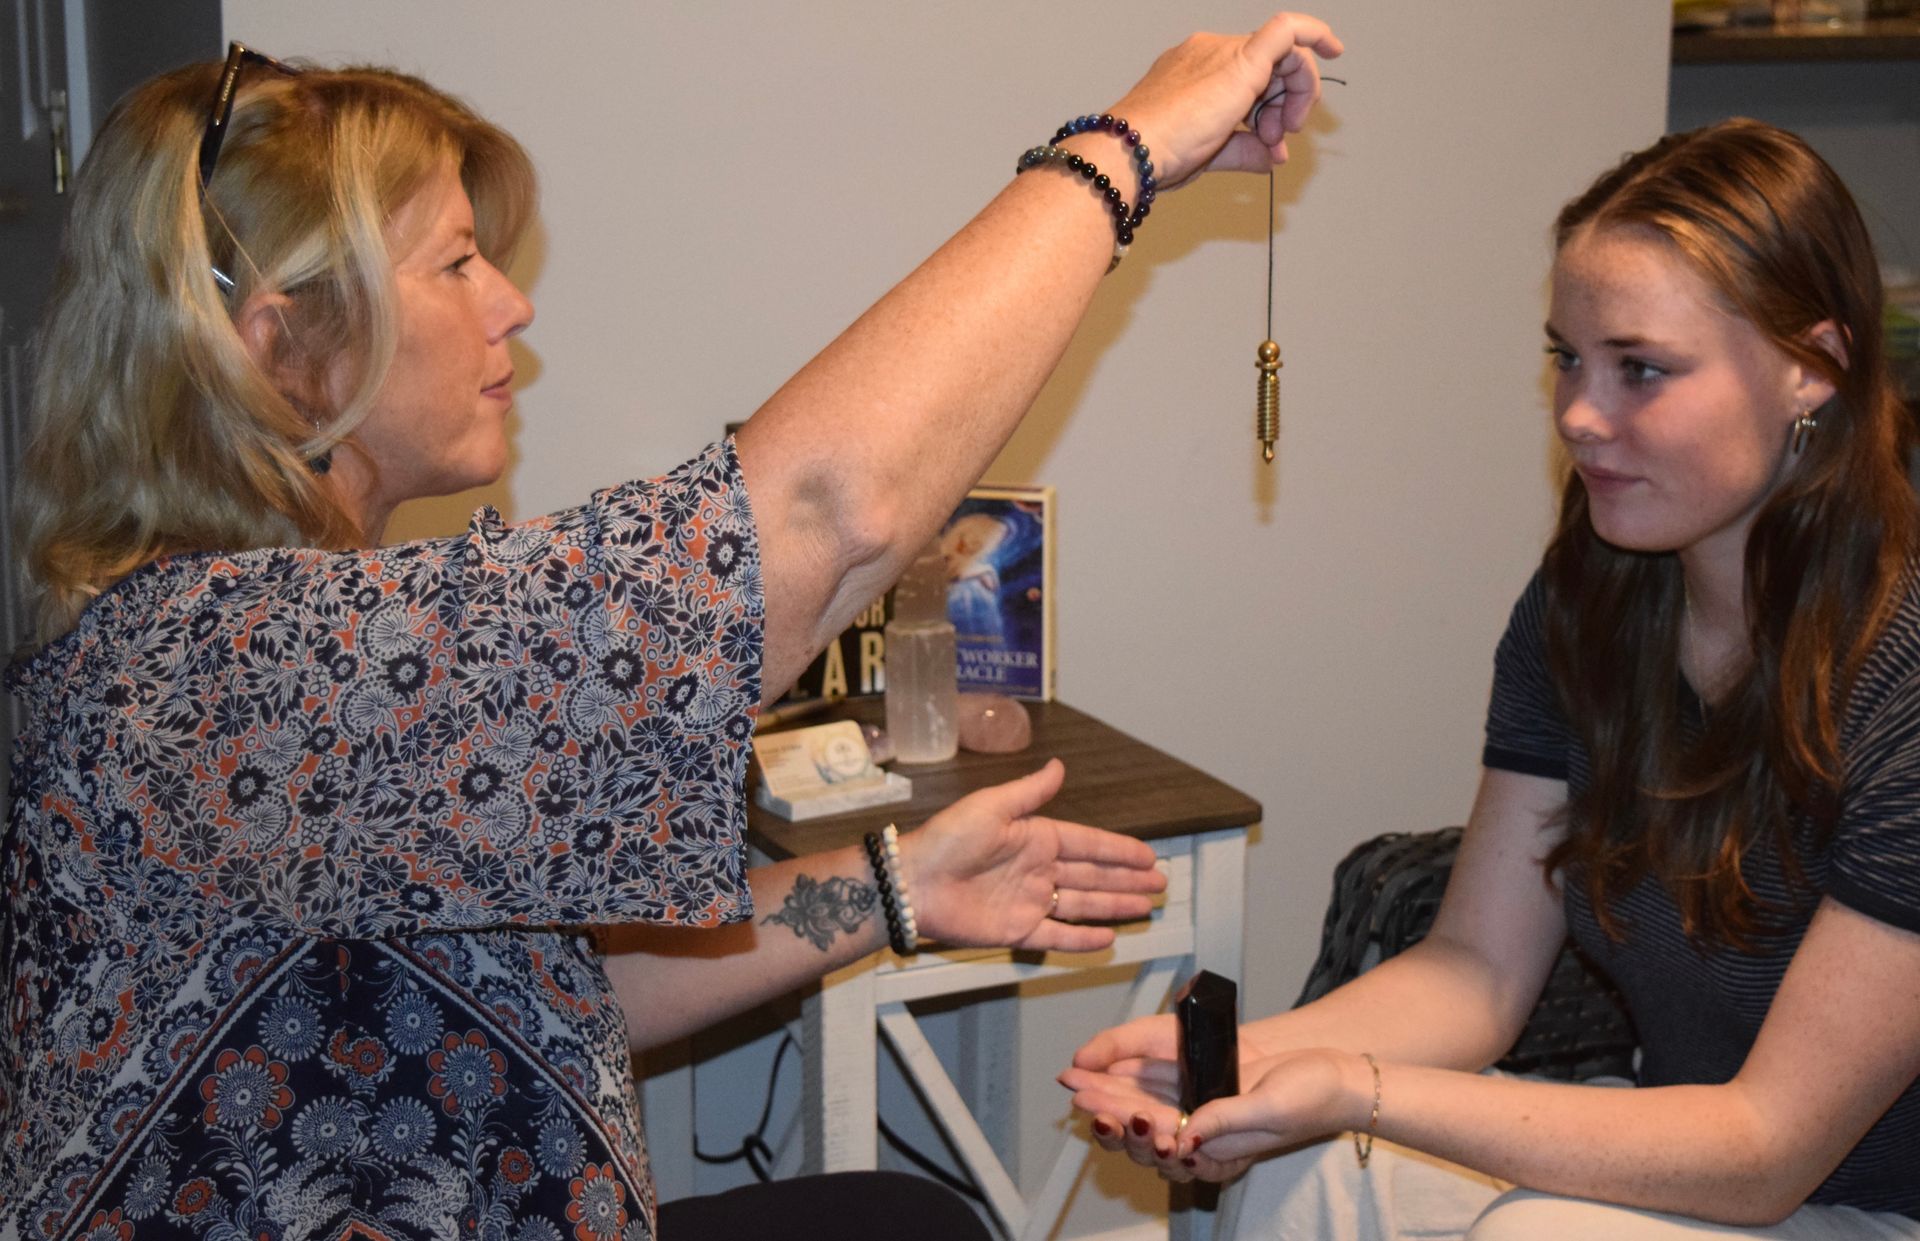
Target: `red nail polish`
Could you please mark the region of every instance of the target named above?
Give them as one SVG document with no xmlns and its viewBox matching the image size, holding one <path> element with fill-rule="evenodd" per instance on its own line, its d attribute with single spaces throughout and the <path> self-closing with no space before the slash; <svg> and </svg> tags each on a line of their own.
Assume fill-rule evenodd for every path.
<svg viewBox="0 0 1920 1241">
<path fill-rule="evenodd" d="M 1110 1125 L 1104 1119 L 1095 1119 L 1092 1126 L 1095 1133 L 1101 1137 L 1111 1136 L 1113 1131 Z"/>
<path fill-rule="evenodd" d="M 1182 1159 L 1182 1163 L 1186 1168 L 1191 1169 L 1197 1168 L 1197 1160 L 1190 1156 Z"/>
<path fill-rule="evenodd" d="M 1136 1115 L 1131 1122 L 1133 1132 L 1139 1136 L 1146 1136 L 1150 1131 L 1151 1125 L 1147 1118 Z"/>
<path fill-rule="evenodd" d="M 1170 1158 L 1173 1152 L 1171 1147 L 1156 1144 L 1155 1149 L 1156 1157 L 1162 1160 Z"/>
</svg>

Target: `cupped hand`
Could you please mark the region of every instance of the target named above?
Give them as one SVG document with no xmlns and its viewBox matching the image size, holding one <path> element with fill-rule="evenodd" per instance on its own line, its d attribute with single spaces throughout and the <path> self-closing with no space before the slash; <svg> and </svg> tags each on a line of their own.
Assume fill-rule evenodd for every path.
<svg viewBox="0 0 1920 1241">
<path fill-rule="evenodd" d="M 1365 1128 L 1371 1100 L 1371 1072 L 1361 1058 L 1328 1049 L 1298 1050 L 1241 1059 L 1242 1094 L 1204 1104 L 1181 1126 L 1176 1028 L 1171 1015 L 1161 1015 L 1130 1022 L 1102 1033 L 1075 1053 L 1074 1065 L 1057 1078 L 1073 1092 L 1073 1107 L 1090 1115 L 1093 1139 L 1105 1149 L 1118 1152 L 1172 1180 L 1227 1181 L 1239 1175 L 1254 1159 L 1349 1128 Z"/>
<path fill-rule="evenodd" d="M 1249 1160 L 1225 1161 L 1181 1147 L 1177 1023 L 1172 1014 L 1157 1014 L 1102 1031 L 1075 1052 L 1073 1066 L 1058 1076 L 1059 1082 L 1073 1091 L 1072 1106 L 1090 1115 L 1092 1139 L 1106 1150 L 1124 1153 L 1135 1162 L 1155 1169 L 1167 1179 L 1178 1181 L 1194 1179 L 1228 1180 L 1243 1170 Z M 1241 1039 L 1243 1080 L 1250 1080 L 1255 1069 L 1246 1059 L 1251 1046 L 1243 1028 Z"/>
<path fill-rule="evenodd" d="M 1180 1149 L 1179 1073 L 1173 1059 L 1130 1056 L 1113 1060 L 1100 1069 L 1081 1067 L 1078 1055 L 1075 1066 L 1059 1075 L 1059 1082 L 1073 1091 L 1072 1105 L 1090 1116 L 1092 1139 L 1104 1149 L 1123 1153 L 1136 1163 L 1153 1168 L 1169 1180 L 1184 1181 L 1202 1174 L 1200 1159 Z M 1224 1180 L 1241 1169 L 1207 1168 Z"/>
<path fill-rule="evenodd" d="M 1347 1130 L 1364 1130 L 1369 1127 L 1372 1101 L 1372 1072 L 1363 1058 L 1346 1052 L 1321 1048 L 1285 1052 L 1259 1061 L 1251 1086 L 1234 1096 L 1218 1099 L 1195 1110 L 1177 1141 L 1173 1156 L 1223 1168 L 1243 1168 L 1251 1160 Z"/>
<path fill-rule="evenodd" d="M 1303 14 L 1280 13 L 1249 35 L 1196 34 L 1165 53 L 1110 111 L 1142 132 L 1150 147 L 1160 187 L 1172 188 L 1208 168 L 1263 172 L 1287 158 L 1285 135 L 1302 129 L 1321 92 L 1317 57 L 1339 57 L 1345 46 L 1323 21 Z M 1284 89 L 1284 96 L 1259 114 L 1256 133 L 1237 128 L 1257 103 Z"/>
<path fill-rule="evenodd" d="M 1026 777 L 969 794 L 901 838 L 902 866 L 920 932 L 928 938 L 956 946 L 1000 946 L 1042 950 L 1091 951 L 1109 947 L 1115 935 L 1111 927 L 1076 924 L 1144 918 L 1165 884 L 1150 846 L 1140 841 L 1084 825 L 1047 818 L 1034 813 L 1061 788 L 1065 768 L 1056 758 Z"/>
</svg>

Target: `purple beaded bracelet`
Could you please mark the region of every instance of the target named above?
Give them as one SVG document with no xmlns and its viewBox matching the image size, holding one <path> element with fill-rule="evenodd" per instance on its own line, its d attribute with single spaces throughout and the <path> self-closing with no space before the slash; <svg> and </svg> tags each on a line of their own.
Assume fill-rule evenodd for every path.
<svg viewBox="0 0 1920 1241">
<path fill-rule="evenodd" d="M 1078 117 L 1059 128 L 1051 143 L 1025 151 L 1017 163 L 1016 174 L 1045 163 L 1058 163 L 1090 183 L 1103 197 L 1113 216 L 1116 233 L 1116 245 L 1108 270 L 1113 270 L 1125 255 L 1133 240 L 1134 232 L 1147 215 L 1157 194 L 1157 184 L 1149 151 L 1139 131 L 1131 128 L 1126 121 L 1103 115 Z M 1139 179 L 1138 202 L 1130 208 L 1118 187 L 1090 161 L 1055 144 L 1071 136 L 1088 132 L 1111 132 L 1126 144 L 1135 163 Z"/>
</svg>

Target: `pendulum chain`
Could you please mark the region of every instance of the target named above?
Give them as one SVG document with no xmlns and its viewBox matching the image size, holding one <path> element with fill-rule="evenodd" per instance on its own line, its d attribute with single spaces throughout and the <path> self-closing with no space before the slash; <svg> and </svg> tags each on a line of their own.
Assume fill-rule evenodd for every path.
<svg viewBox="0 0 1920 1241">
<path fill-rule="evenodd" d="M 1261 445 L 1263 460 L 1269 464 L 1274 460 L 1274 446 L 1279 430 L 1280 398 L 1278 370 L 1282 367 L 1279 347 L 1273 338 L 1274 246 L 1275 171 L 1269 170 L 1267 293 L 1267 337 L 1257 348 L 1257 366 L 1260 373 L 1256 407 L 1256 433 Z"/>
<path fill-rule="evenodd" d="M 1257 348 L 1258 387 L 1256 397 L 1256 436 L 1260 443 L 1263 460 L 1270 464 L 1274 459 L 1280 419 L 1280 385 L 1278 372 L 1283 367 L 1280 348 L 1274 339 L 1275 220 L 1277 172 L 1270 168 L 1269 179 L 1267 270 L 1267 306 L 1266 337 Z M 1286 91 L 1283 87 L 1255 103 L 1246 123 L 1250 130 L 1256 128 L 1261 110 L 1285 97 Z M 1342 79 L 1323 76 L 1321 81 L 1345 85 Z"/>
</svg>

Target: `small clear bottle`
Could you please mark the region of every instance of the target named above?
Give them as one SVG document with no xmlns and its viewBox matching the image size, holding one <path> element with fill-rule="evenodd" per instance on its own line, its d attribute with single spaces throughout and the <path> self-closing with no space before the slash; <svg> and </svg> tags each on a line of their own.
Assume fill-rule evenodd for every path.
<svg viewBox="0 0 1920 1241">
<path fill-rule="evenodd" d="M 957 687 L 955 630 L 948 618 L 946 562 L 936 541 L 926 546 L 895 586 L 893 618 L 885 625 L 885 707 L 886 727 L 898 762 L 913 764 L 940 762 L 952 758 L 957 750 Z"/>
</svg>

